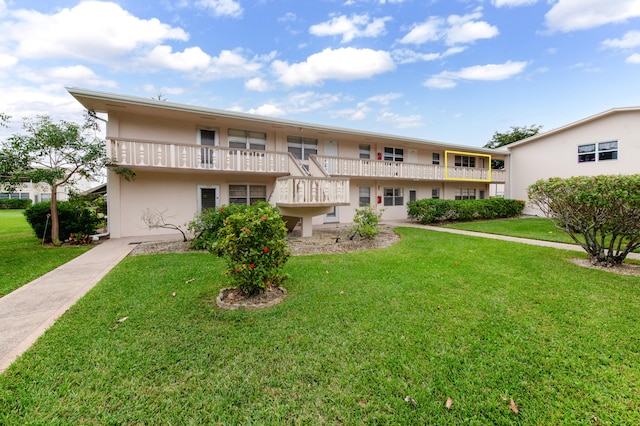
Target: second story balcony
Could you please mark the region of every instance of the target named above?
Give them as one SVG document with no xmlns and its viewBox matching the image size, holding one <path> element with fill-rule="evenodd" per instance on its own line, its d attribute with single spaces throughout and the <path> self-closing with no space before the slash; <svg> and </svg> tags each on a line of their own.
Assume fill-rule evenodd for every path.
<svg viewBox="0 0 640 426">
<path fill-rule="evenodd" d="M 437 165 L 366 159 L 353 159 L 337 157 L 316 156 L 313 157 L 319 166 L 331 176 L 362 178 L 387 179 L 420 180 L 434 180 L 438 181 L 451 180 L 462 180 L 501 183 L 506 182 L 506 170 L 492 170 L 480 168 Z"/>
<path fill-rule="evenodd" d="M 127 139 L 118 139 L 110 138 L 109 143 L 109 153 L 112 160 L 121 167 L 164 168 L 211 171 L 270 174 L 283 176 L 291 174 L 296 175 L 305 174 L 299 168 L 296 161 L 289 153 L 255 150 L 247 150 L 221 147 Z"/>
</svg>

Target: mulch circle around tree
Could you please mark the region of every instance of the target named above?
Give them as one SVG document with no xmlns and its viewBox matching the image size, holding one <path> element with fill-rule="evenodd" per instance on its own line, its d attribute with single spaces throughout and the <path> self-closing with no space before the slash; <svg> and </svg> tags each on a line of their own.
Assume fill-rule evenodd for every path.
<svg viewBox="0 0 640 426">
<path fill-rule="evenodd" d="M 286 298 L 287 292 L 284 287 L 272 287 L 267 290 L 248 297 L 237 288 L 234 287 L 230 288 L 223 288 L 216 299 L 217 306 L 223 309 L 232 310 L 258 310 L 272 307 L 280 303 Z"/>
</svg>

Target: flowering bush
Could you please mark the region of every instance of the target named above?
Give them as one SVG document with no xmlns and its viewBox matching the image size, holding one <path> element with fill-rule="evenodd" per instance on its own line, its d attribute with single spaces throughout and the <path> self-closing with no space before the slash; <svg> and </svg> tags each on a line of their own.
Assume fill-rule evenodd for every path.
<svg viewBox="0 0 640 426">
<path fill-rule="evenodd" d="M 195 216 L 194 220 L 188 224 L 188 230 L 194 234 L 195 238 L 191 241 L 190 245 L 192 249 L 208 249 L 211 244 L 218 238 L 218 230 L 224 226 L 224 222 L 226 218 L 236 213 L 243 212 L 250 207 L 245 204 L 231 204 L 221 206 L 217 208 L 211 208 L 205 209 L 200 213 Z M 259 203 L 261 204 L 268 205 L 268 203 Z"/>
<path fill-rule="evenodd" d="M 286 236 L 287 229 L 282 218 L 276 209 L 270 206 L 261 204 L 231 215 L 224 220 L 224 225 L 218 231 L 218 236 L 209 246 L 210 251 L 226 260 L 227 268 L 223 273 L 230 277 L 235 285 L 245 294 L 252 295 L 276 286 L 286 279 L 283 268 L 290 255 L 287 245 Z"/>
</svg>

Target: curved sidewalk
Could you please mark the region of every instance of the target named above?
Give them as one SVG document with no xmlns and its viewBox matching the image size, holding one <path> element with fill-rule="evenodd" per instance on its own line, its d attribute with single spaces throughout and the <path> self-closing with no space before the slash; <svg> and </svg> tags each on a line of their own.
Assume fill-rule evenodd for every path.
<svg viewBox="0 0 640 426">
<path fill-rule="evenodd" d="M 5 371 L 14 360 L 23 353 L 67 310 L 94 286 L 135 247 L 134 242 L 162 239 L 171 240 L 176 236 L 162 236 L 113 239 L 109 239 L 65 264 L 6 295 L 0 298 L 0 374 Z"/>
<path fill-rule="evenodd" d="M 540 240 L 536 240 L 495 234 L 491 234 L 472 231 L 462 230 L 421 224 L 407 219 L 408 220 L 383 221 L 382 223 L 396 227 L 411 227 L 440 232 L 471 236 L 494 239 L 532 245 L 541 246 L 574 251 L 584 252 L 583 248 L 574 244 L 560 243 Z M 629 259 L 640 260 L 640 253 L 631 253 L 626 257 Z"/>
</svg>

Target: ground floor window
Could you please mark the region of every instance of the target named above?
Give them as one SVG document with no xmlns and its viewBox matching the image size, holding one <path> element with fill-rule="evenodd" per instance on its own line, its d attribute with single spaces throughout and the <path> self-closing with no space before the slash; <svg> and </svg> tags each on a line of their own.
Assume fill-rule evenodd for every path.
<svg viewBox="0 0 640 426">
<path fill-rule="evenodd" d="M 431 198 L 434 199 L 439 199 L 440 197 L 440 188 L 432 188 L 431 193 Z"/>
<path fill-rule="evenodd" d="M 384 188 L 383 197 L 384 202 L 384 206 L 400 206 L 404 204 L 403 193 L 403 188 Z"/>
<path fill-rule="evenodd" d="M 217 186 L 198 186 L 198 211 L 202 211 L 206 209 L 212 208 L 216 208 L 219 203 L 219 190 Z"/>
<path fill-rule="evenodd" d="M 462 188 L 460 189 L 456 189 L 455 194 L 455 200 L 472 200 L 476 199 L 476 189 Z"/>
<path fill-rule="evenodd" d="M 369 187 L 360 187 L 359 190 L 359 207 L 365 207 L 371 204 L 371 188 Z"/>
<path fill-rule="evenodd" d="M 23 192 L 15 192 L 13 193 L 0 193 L 0 199 L 25 199 L 29 198 L 29 193 Z"/>
<path fill-rule="evenodd" d="M 417 199 L 417 190 L 413 189 L 409 190 L 409 200 L 410 202 L 418 200 Z"/>
<path fill-rule="evenodd" d="M 239 204 L 252 205 L 260 201 L 266 201 L 266 185 L 252 185 L 244 184 L 242 185 L 229 185 L 229 204 Z"/>
</svg>

